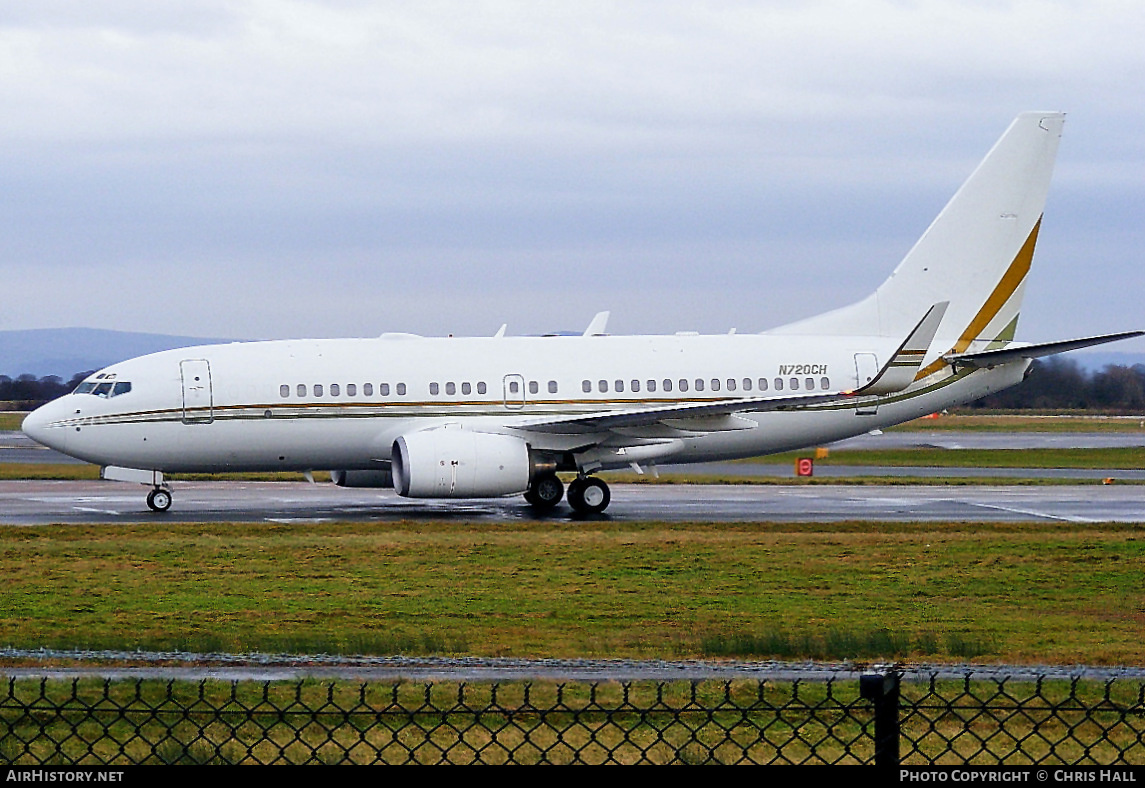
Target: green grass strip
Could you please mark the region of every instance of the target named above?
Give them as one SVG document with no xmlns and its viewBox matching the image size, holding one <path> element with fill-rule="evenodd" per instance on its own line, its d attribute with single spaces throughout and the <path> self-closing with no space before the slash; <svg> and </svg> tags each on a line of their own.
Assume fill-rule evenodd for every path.
<svg viewBox="0 0 1145 788">
<path fill-rule="evenodd" d="M 957 660 L 966 658 L 1033 663 L 1141 664 L 1145 657 L 1140 628 L 1145 599 L 1145 524 L 1088 524 L 838 523 L 822 524 L 504 523 L 446 522 L 258 524 L 141 524 L 0 528 L 0 572 L 5 579 L 5 602 L 0 612 L 0 643 L 22 648 L 46 647 L 250 652 L 455 654 L 546 657 L 747 657 Z"/>
</svg>

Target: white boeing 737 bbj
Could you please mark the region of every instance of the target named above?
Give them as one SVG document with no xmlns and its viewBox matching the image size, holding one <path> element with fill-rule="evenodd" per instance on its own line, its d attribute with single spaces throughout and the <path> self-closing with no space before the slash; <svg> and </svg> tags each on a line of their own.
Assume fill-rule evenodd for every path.
<svg viewBox="0 0 1145 788">
<path fill-rule="evenodd" d="M 884 284 L 856 304 L 755 335 L 604 336 L 605 312 L 581 336 L 511 337 L 431 338 L 387 334 L 375 339 L 265 341 L 194 347 L 156 353 L 109 366 L 27 417 L 22 428 L 34 440 L 69 455 L 104 466 L 103 478 L 149 484 L 149 507 L 165 511 L 173 500 L 163 473 L 333 469 L 334 482 L 347 486 L 393 486 L 400 495 L 418 498 L 481 498 L 519 494 L 540 511 L 557 506 L 566 493 L 558 473 L 577 474 L 568 484 L 567 501 L 579 513 L 602 512 L 611 493 L 596 471 L 749 457 L 825 444 L 971 401 L 1020 382 L 1034 358 L 1141 334 L 1133 332 L 1042 344 L 1013 341 L 1064 118 L 1059 112 L 1020 114 Z"/>
</svg>

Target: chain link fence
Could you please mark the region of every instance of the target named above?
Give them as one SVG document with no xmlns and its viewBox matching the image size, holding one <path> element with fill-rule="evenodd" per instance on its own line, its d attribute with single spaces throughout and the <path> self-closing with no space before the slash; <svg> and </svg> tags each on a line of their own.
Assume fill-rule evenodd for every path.
<svg viewBox="0 0 1145 788">
<path fill-rule="evenodd" d="M 674 763 L 775 764 L 1078 764 L 1145 764 L 1145 684 L 1121 682 L 975 680 L 906 682 L 894 671 L 820 682 L 731 681 L 512 683 L 491 684 L 411 683 L 340 685 L 305 681 L 300 683 L 10 680 L 0 692 L 0 761 L 19 765 L 94 765 L 177 763 L 610 764 Z"/>
</svg>

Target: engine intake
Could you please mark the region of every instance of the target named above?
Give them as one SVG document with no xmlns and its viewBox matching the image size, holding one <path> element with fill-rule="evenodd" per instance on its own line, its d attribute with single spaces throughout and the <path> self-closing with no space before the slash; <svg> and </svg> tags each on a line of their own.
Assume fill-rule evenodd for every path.
<svg viewBox="0 0 1145 788">
<path fill-rule="evenodd" d="M 393 443 L 392 468 L 395 491 L 404 497 L 429 498 L 497 497 L 522 493 L 528 490 L 531 470 L 528 446 L 524 440 L 512 436 L 468 431 L 456 424 L 402 435 Z"/>
</svg>

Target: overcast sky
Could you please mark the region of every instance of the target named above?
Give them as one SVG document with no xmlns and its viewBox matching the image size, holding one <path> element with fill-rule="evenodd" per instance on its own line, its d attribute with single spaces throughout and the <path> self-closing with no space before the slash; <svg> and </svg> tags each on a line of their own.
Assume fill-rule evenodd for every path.
<svg viewBox="0 0 1145 788">
<path fill-rule="evenodd" d="M 505 321 L 512 335 L 583 329 L 596 310 L 611 309 L 611 333 L 756 331 L 852 302 L 886 277 L 1018 111 L 1061 109 L 1069 113 L 1018 337 L 1037 341 L 1143 327 L 1145 208 L 1145 11 L 1138 0 L 930 2 L 383 2 L 11 0 L 0 6 L 0 330 L 76 326 L 190 335 L 260 338 L 418 333 L 492 334 Z M 1145 352 L 1145 339 L 1117 348 Z"/>
</svg>

